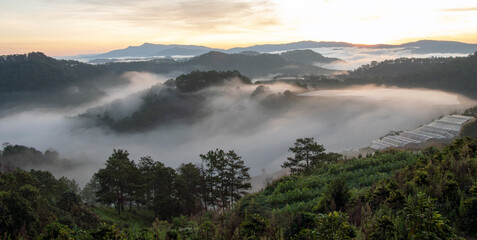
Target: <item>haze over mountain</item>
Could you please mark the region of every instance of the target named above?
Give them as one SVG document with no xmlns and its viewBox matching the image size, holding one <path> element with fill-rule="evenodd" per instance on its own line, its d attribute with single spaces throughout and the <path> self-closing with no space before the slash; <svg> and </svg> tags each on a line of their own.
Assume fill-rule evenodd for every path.
<svg viewBox="0 0 477 240">
<path fill-rule="evenodd" d="M 24 107 L 43 107 L 48 106 L 67 107 L 73 105 L 78 105 L 94 101 L 106 95 L 104 91 L 108 88 L 119 87 L 128 83 L 128 80 L 118 75 L 108 67 L 104 66 L 88 64 L 76 61 L 57 60 L 47 56 L 39 52 L 33 52 L 28 54 L 24 54 L 0 56 L 0 115 L 9 109 L 15 108 L 20 109 Z"/>
<path fill-rule="evenodd" d="M 281 53 L 279 56 L 288 61 L 295 62 L 296 62 L 313 65 L 314 64 L 328 64 L 330 63 L 343 61 L 343 60 L 336 58 L 332 58 L 326 57 L 321 54 L 309 49 L 306 49 L 302 50 L 294 50 Z"/>
<path fill-rule="evenodd" d="M 290 138 L 295 138 L 313 131 L 313 136 L 321 136 L 323 143 L 333 150 L 339 150 L 360 147 L 385 134 L 390 130 L 411 129 L 436 117 L 468 106 L 468 102 L 455 93 L 460 93 L 475 98 L 475 54 L 465 57 L 409 59 L 403 58 L 372 63 L 335 79 L 331 77 L 311 75 L 314 71 L 333 72 L 296 60 L 312 62 L 316 60 L 334 61 L 310 50 L 300 50 L 276 54 L 262 54 L 250 51 L 233 54 L 212 52 L 184 61 L 167 59 L 139 62 L 112 63 L 101 65 L 86 64 L 74 61 L 59 61 L 39 53 L 3 56 L 0 66 L 3 70 L 0 84 L 4 90 L 0 96 L 3 100 L 15 95 L 9 102 L 16 107 L 28 102 L 33 103 L 32 107 L 0 116 L 0 131 L 3 141 L 35 147 L 43 151 L 53 147 L 70 159 L 82 159 L 81 162 L 104 158 L 108 151 L 118 145 L 140 148 L 154 156 L 163 156 L 172 164 L 188 159 L 218 144 L 230 143 L 242 152 L 250 152 L 245 155 L 252 163 L 253 147 L 269 138 L 275 138 L 295 127 L 298 120 L 300 128 L 278 142 L 285 150 Z M 460 105 L 433 106 L 432 100 L 411 108 L 416 101 L 409 101 L 406 96 L 396 101 L 381 103 L 350 99 L 304 99 L 295 95 L 304 91 L 334 88 L 346 89 L 368 84 L 384 84 L 388 86 L 431 88 L 443 91 L 453 91 L 453 100 L 458 96 Z M 286 84 L 235 84 L 223 86 L 212 85 L 189 92 L 176 91 L 177 86 L 165 79 L 196 70 L 206 71 L 210 69 L 227 70 L 241 70 L 233 76 L 258 76 L 274 73 L 304 74 L 302 78 L 290 78 Z M 283 152 L 269 155 L 260 151 L 263 161 L 254 163 L 254 172 L 264 167 L 276 171 L 277 162 L 287 153 Z M 376 117 L 380 118 L 380 130 L 368 135 L 356 135 L 355 129 L 368 129 L 367 123 Z M 180 156 L 172 156 L 164 150 L 171 149 L 178 140 L 183 147 L 196 150 Z M 72 148 L 67 146 L 71 142 L 90 142 L 99 148 L 85 156 L 79 153 L 90 146 Z M 199 72 L 191 75 L 190 82 L 194 84 L 212 78 Z M 141 140 L 163 143 L 162 148 L 153 150 Z M 86 112 L 87 128 L 80 118 L 66 118 Z M 387 57 L 388 51 L 367 49 L 365 53 L 382 54 Z M 90 95 L 81 89 L 98 90 L 98 95 Z M 85 106 L 83 101 L 71 102 L 77 97 L 92 102 Z M 402 114 L 399 118 L 389 122 L 389 116 L 396 117 L 396 113 Z M 198 138 L 207 145 L 195 146 Z M 121 140 L 121 136 L 131 135 L 131 140 Z M 271 142 L 263 150 L 264 152 L 276 144 Z M 245 132 L 255 132 L 249 137 L 240 134 Z M 435 92 L 445 98 L 449 93 Z M 10 107 L 4 105 L 1 110 L 6 112 Z M 77 95 L 69 95 L 72 88 Z M 349 141 L 341 141 L 346 134 Z M 254 138 L 253 144 L 249 145 L 250 137 Z M 221 129 L 211 134 L 210 129 Z M 284 55 L 294 62 L 284 60 Z M 343 134 L 331 133 L 330 129 Z M 112 91 L 113 87 L 123 91 Z M 420 102 L 430 100 L 423 97 Z M 35 133 L 37 137 L 33 138 L 30 133 Z M 35 125 L 29 125 L 33 118 Z M 344 125 L 344 130 L 337 130 Z"/>
<path fill-rule="evenodd" d="M 124 49 L 115 50 L 105 53 L 92 56 L 95 58 L 109 58 L 132 57 L 141 57 L 158 56 L 181 55 L 198 55 L 206 53 L 210 51 L 215 51 L 221 49 L 215 49 L 202 46 L 190 45 L 176 45 L 178 44 L 169 45 L 157 44 L 145 43 L 140 46 L 130 46 Z"/>
<path fill-rule="evenodd" d="M 134 0 L 0 0 L 0 239 L 68 239 L 255 240 L 347 239 L 360 240 L 401 240 L 408 239 L 477 240 L 477 26 L 476 1 L 354 0 Z"/>
<path fill-rule="evenodd" d="M 230 54 L 214 51 L 202 55 L 194 57 L 184 61 L 176 61 L 168 59 L 162 59 L 146 61 L 126 62 L 120 62 L 108 63 L 107 66 L 112 69 L 119 72 L 132 71 L 145 71 L 157 73 L 167 74 L 175 72 L 186 73 L 196 70 L 205 71 L 217 70 L 220 71 L 230 71 L 237 70 L 245 75 L 253 78 L 260 77 L 265 77 L 278 74 L 301 75 L 305 74 L 324 75 L 335 73 L 336 71 L 323 68 L 309 64 L 304 63 L 299 59 L 303 59 L 301 55 L 294 54 L 295 61 L 288 61 L 278 54 Z M 313 59 L 319 61 L 323 64 L 339 60 L 337 59 L 315 57 L 318 55 L 313 55 Z M 310 61 L 309 58 L 304 60 Z"/>
<path fill-rule="evenodd" d="M 175 44 L 171 45 L 145 43 L 139 46 L 130 46 L 124 49 L 120 49 L 101 54 L 85 56 L 79 56 L 75 58 L 83 58 L 91 60 L 98 59 L 104 59 L 142 57 L 165 56 L 183 55 L 188 56 L 197 56 L 212 51 L 218 51 L 226 53 L 239 53 L 245 51 L 254 51 L 262 53 L 278 52 L 301 49 L 322 48 L 335 48 L 352 47 L 372 49 L 405 49 L 415 53 L 425 54 L 426 53 L 451 53 L 470 54 L 477 50 L 477 44 L 471 44 L 453 41 L 420 40 L 420 41 L 406 43 L 397 45 L 383 44 L 369 45 L 355 44 L 344 42 L 331 42 L 323 41 L 319 42 L 313 41 L 302 41 L 283 44 L 270 44 L 256 45 L 248 47 L 239 47 L 227 49 L 220 49 L 194 45 L 179 45 Z"/>
</svg>

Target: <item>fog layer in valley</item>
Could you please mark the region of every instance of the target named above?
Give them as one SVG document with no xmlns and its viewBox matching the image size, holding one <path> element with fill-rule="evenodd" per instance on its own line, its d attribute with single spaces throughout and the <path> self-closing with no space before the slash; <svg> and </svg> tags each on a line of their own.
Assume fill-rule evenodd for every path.
<svg viewBox="0 0 477 240">
<path fill-rule="evenodd" d="M 378 48 L 374 49 L 354 47 L 343 47 L 339 48 L 313 48 L 312 50 L 328 57 L 338 58 L 344 60 L 327 64 L 320 64 L 319 66 L 324 68 L 340 70 L 353 70 L 365 64 L 368 64 L 373 61 L 382 61 L 387 59 L 404 58 L 402 57 L 411 58 L 445 57 L 467 56 L 469 54 L 449 53 L 429 53 L 423 54 L 414 52 L 409 49 L 401 48 Z"/>
<path fill-rule="evenodd" d="M 76 179 L 80 184 L 84 184 L 104 163 L 113 150 L 119 148 L 128 150 L 132 159 L 138 160 L 142 156 L 151 156 L 169 166 L 176 167 L 185 162 L 200 162 L 199 155 L 216 148 L 235 150 L 251 168 L 252 175 L 260 174 L 263 167 L 268 173 L 279 170 L 281 165 L 289 154 L 287 150 L 298 137 L 313 137 L 329 151 L 341 151 L 369 146 L 370 142 L 392 130 L 413 129 L 443 115 L 464 109 L 472 104 L 470 100 L 458 95 L 437 91 L 410 89 L 385 89 L 372 86 L 301 94 L 297 98 L 293 105 L 264 108 L 260 103 L 266 96 L 250 97 L 257 86 L 235 84 L 202 90 L 208 97 L 206 102 L 209 114 L 192 124 L 168 124 L 147 132 L 118 134 L 108 129 L 97 127 L 84 127 L 80 120 L 72 117 L 91 107 L 99 106 L 164 81 L 165 77 L 144 73 L 128 73 L 132 83 L 128 88 L 111 91 L 108 97 L 90 105 L 74 109 L 50 111 L 49 109 L 37 109 L 0 118 L 0 141 L 34 147 L 42 151 L 53 148 L 59 152 L 62 158 L 71 159 L 71 164 L 62 166 L 48 165 L 41 168 L 51 170 L 57 176 L 65 176 Z M 141 103 L 141 93 L 137 93 L 133 96 L 109 105 L 109 111 L 117 111 L 122 117 L 131 114 Z M 297 91 L 292 85 L 270 85 L 271 93 L 280 94 L 286 90 Z M 161 84 L 154 87 L 161 88 Z"/>
</svg>

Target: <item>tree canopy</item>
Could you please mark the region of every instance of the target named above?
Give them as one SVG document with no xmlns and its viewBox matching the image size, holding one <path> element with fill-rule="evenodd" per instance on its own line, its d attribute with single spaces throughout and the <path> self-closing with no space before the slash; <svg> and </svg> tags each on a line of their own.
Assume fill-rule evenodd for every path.
<svg viewBox="0 0 477 240">
<path fill-rule="evenodd" d="M 314 138 L 298 138 L 294 144 L 294 146 L 289 148 L 289 152 L 291 152 L 295 155 L 292 157 L 288 157 L 286 161 L 282 164 L 282 168 L 290 168 L 292 173 L 305 173 L 309 172 L 314 169 L 318 168 L 322 165 L 331 163 L 336 161 L 342 156 L 335 153 L 325 153 L 326 149 L 321 145 L 317 144 L 314 140 Z"/>
</svg>

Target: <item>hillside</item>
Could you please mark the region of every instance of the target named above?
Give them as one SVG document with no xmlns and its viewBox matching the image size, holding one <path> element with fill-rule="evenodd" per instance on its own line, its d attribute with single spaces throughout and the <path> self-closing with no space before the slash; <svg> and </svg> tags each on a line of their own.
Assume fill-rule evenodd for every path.
<svg viewBox="0 0 477 240">
<path fill-rule="evenodd" d="M 251 195 L 244 198 L 241 203 L 243 206 L 241 211 L 248 210 L 250 215 L 255 207 L 259 207 L 260 211 L 272 211 L 276 213 L 285 212 L 313 212 L 318 205 L 323 196 L 325 190 L 329 184 L 339 179 L 345 179 L 348 187 L 356 193 L 365 190 L 381 180 L 389 178 L 398 170 L 416 162 L 418 157 L 406 152 L 394 152 L 361 159 L 353 159 L 334 164 L 326 165 L 315 171 L 312 174 L 303 176 L 297 175 L 288 176 L 275 181 L 267 186 L 263 191 L 255 195 Z M 263 215 L 265 212 L 253 212 Z M 345 206 L 339 206 L 339 209 L 333 210 L 340 210 Z M 257 205 L 249 206 L 253 202 Z"/>
<path fill-rule="evenodd" d="M 90 79 L 106 75 L 112 73 L 104 66 L 96 66 L 75 61 L 57 60 L 47 56 L 39 52 L 32 52 L 32 53 L 20 55 L 8 55 L 0 57 L 0 92 L 5 93 L 32 91 L 47 91 L 58 90 L 77 85 L 87 84 Z"/>
<path fill-rule="evenodd" d="M 251 84 L 250 79 L 242 75 L 236 71 L 219 72 L 215 71 L 203 72 L 195 71 L 188 74 L 182 75 L 162 85 L 156 85 L 134 97 L 140 98 L 140 104 L 134 111 L 127 114 L 118 116 L 115 112 L 121 112 L 121 104 L 116 102 L 110 104 L 99 108 L 89 109 L 86 113 L 79 115 L 79 118 L 85 120 L 90 124 L 102 126 L 113 130 L 117 132 L 142 132 L 170 124 L 191 124 L 204 117 L 212 114 L 212 110 L 207 107 L 211 97 L 217 95 L 228 93 L 225 91 L 200 91 L 212 87 L 219 87 L 229 84 Z M 132 99 L 126 98 L 121 101 L 126 102 Z"/>
<path fill-rule="evenodd" d="M 248 76 L 254 77 L 265 76 L 276 73 L 295 75 L 301 75 L 305 73 L 319 75 L 324 75 L 332 73 L 334 71 L 298 62 L 291 62 L 277 55 L 269 54 L 262 54 L 254 56 L 253 55 L 233 54 L 226 54 L 218 52 L 211 52 L 192 59 L 187 63 L 189 64 L 201 67 L 205 70 L 213 69 L 222 71 L 235 69 Z"/>
<path fill-rule="evenodd" d="M 0 105 L 5 110 L 9 104 L 17 107 L 21 104 L 39 104 L 56 105 L 60 102 L 63 107 L 72 104 L 76 104 L 91 101 L 103 94 L 101 88 L 106 86 L 119 85 L 127 82 L 123 79 L 115 77 L 115 73 L 105 66 L 97 66 L 74 61 L 57 60 L 47 56 L 39 52 L 33 52 L 28 54 L 0 56 Z"/>
<path fill-rule="evenodd" d="M 194 45 L 181 45 L 173 44 L 169 45 L 159 44 L 145 43 L 139 46 L 130 46 L 126 48 L 114 50 L 106 53 L 85 56 L 90 60 L 105 58 L 111 59 L 116 58 L 146 57 L 157 56 L 190 55 L 197 56 L 212 51 L 218 51 L 231 54 L 246 51 L 252 51 L 264 53 L 315 48 L 334 48 L 351 47 L 375 49 L 405 49 L 415 53 L 425 54 L 432 53 L 453 53 L 468 54 L 477 51 L 477 44 L 469 44 L 460 42 L 448 41 L 424 40 L 406 43 L 397 45 L 383 44 L 370 45 L 346 43 L 347 42 L 329 42 L 323 41 L 319 42 L 313 41 L 303 41 L 280 44 L 265 44 L 246 47 L 239 47 L 227 49 L 220 49 Z M 86 57 L 84 56 L 77 56 L 80 58 Z"/>
<path fill-rule="evenodd" d="M 145 43 L 139 46 L 130 46 L 124 49 L 120 49 L 101 54 L 91 56 L 90 58 L 95 58 L 93 59 L 102 58 L 110 58 L 133 57 L 161 56 L 174 55 L 188 55 L 203 54 L 217 49 L 200 46 L 190 45 L 176 45 L 178 44 L 167 45 L 159 44 Z"/>
<path fill-rule="evenodd" d="M 477 51 L 477 44 L 469 44 L 453 41 L 446 41 L 424 40 L 419 40 L 421 41 L 412 42 L 399 45 L 401 47 L 407 48 L 416 53 L 459 53 L 468 54 Z"/>
<path fill-rule="evenodd" d="M 190 59 L 186 61 L 156 60 L 141 62 L 132 62 L 110 63 L 105 65 L 117 71 L 146 71 L 158 73 L 168 73 L 176 71 L 185 73 L 198 70 L 201 71 L 230 71 L 237 70 L 243 74 L 250 77 L 265 77 L 269 75 L 278 74 L 301 75 L 305 74 L 324 75 L 333 73 L 334 71 L 303 63 L 287 61 L 278 55 L 270 54 L 229 54 L 213 51 Z"/>
<path fill-rule="evenodd" d="M 54 239 L 58 237 L 60 231 L 59 227 L 68 225 L 80 229 L 87 230 L 96 228 L 100 223 L 100 219 L 82 203 L 80 196 L 78 194 L 79 188 L 75 181 L 63 177 L 56 179 L 50 172 L 36 170 L 26 171 L 19 169 L 13 170 L 4 170 L 0 171 L 0 208 L 1 215 L 0 222 L 0 233 L 6 239 Z M 69 233 L 73 230 L 63 229 L 61 234 Z M 81 233 L 76 233 L 77 238 L 81 236 Z"/>
<path fill-rule="evenodd" d="M 429 148 L 417 153 L 394 150 L 389 150 L 362 158 L 342 159 L 338 154 L 326 153 L 328 161 L 321 162 L 324 158 L 317 159 L 313 168 L 301 171 L 274 181 L 258 193 L 246 195 L 229 208 L 221 208 L 221 200 L 231 201 L 219 194 L 215 203 L 200 193 L 209 186 L 200 182 L 214 181 L 207 169 L 201 172 L 199 166 L 184 164 L 175 170 L 147 157 L 141 158 L 138 165 L 128 158 L 128 151 L 115 150 L 106 163 L 106 167 L 99 170 L 82 192 L 83 200 L 93 205 L 89 211 L 79 200 L 74 182 L 65 178 L 56 179 L 47 172 L 38 171 L 8 170 L 0 171 L 0 209 L 7 218 L 0 218 L 0 234 L 10 236 L 27 238 L 38 235 L 41 239 L 67 239 L 73 236 L 77 239 L 96 239 L 100 237 L 113 236 L 117 239 L 300 239 L 450 239 L 471 239 L 477 236 L 475 215 L 477 210 L 477 139 L 464 138 L 456 140 L 450 145 L 441 149 Z M 121 210 L 115 202 L 116 195 L 107 195 L 108 189 L 116 183 L 106 181 L 108 178 L 129 179 L 123 190 L 126 198 L 118 198 L 120 205 L 130 204 Z M 135 193 L 142 190 L 153 191 L 160 189 L 158 202 L 143 200 L 158 196 Z M 202 198 L 214 207 L 205 211 L 201 210 Z M 191 206 L 195 215 L 179 216 L 179 212 L 187 212 L 186 206 Z M 216 156 L 212 150 L 201 158 L 214 161 Z M 300 152 L 295 149 L 295 158 L 301 159 Z M 117 170 L 122 169 L 119 176 L 109 173 Z M 102 203 L 116 204 L 116 209 Z M 137 185 L 133 183 L 142 181 L 149 183 Z M 214 185 L 218 192 L 221 185 Z M 147 178 L 152 174 L 158 178 Z M 151 223 L 149 228 L 145 218 Z M 153 221 L 156 212 L 158 219 Z"/>
<path fill-rule="evenodd" d="M 347 236 L 362 239 L 401 239 L 406 236 L 411 236 L 421 240 L 426 236 L 432 239 L 455 239 L 456 232 L 462 236 L 475 236 L 476 232 L 472 224 L 475 224 L 475 212 L 477 201 L 477 178 L 476 171 L 477 141 L 468 139 L 461 139 L 441 150 L 430 148 L 419 154 L 400 151 L 389 151 L 361 159 L 355 159 L 325 166 L 308 175 L 295 175 L 277 180 L 259 193 L 245 197 L 240 203 L 237 214 L 244 216 L 256 213 L 270 221 L 270 227 L 284 230 L 285 239 L 301 239 L 319 234 L 320 225 L 302 223 L 304 216 L 318 224 L 324 216 L 319 214 L 337 211 L 345 214 L 335 213 L 328 215 L 337 221 L 344 221 L 342 227 L 347 223 L 354 225 L 355 233 Z M 296 236 L 291 238 L 285 236 Z"/>
<path fill-rule="evenodd" d="M 413 88 L 416 87 L 434 89 L 459 93 L 463 94 L 472 98 L 477 98 L 477 81 L 474 80 L 477 75 L 477 52 L 466 57 L 446 58 L 401 58 L 393 60 L 388 60 L 380 62 L 372 62 L 371 64 L 365 65 L 350 73 L 342 78 L 346 84 L 352 85 L 361 84 L 372 84 Z"/>
<path fill-rule="evenodd" d="M 288 51 L 280 54 L 281 57 L 287 61 L 296 62 L 313 65 L 314 64 L 321 64 L 330 63 L 338 61 L 343 61 L 337 58 L 331 58 L 325 57 L 321 54 L 311 50 L 306 49 L 308 50 L 298 50 Z"/>
</svg>

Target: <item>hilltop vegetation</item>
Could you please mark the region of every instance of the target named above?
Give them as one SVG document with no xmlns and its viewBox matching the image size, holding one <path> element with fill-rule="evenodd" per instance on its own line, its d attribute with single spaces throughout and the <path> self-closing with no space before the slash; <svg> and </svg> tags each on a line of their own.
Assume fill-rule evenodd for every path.
<svg viewBox="0 0 477 240">
<path fill-rule="evenodd" d="M 280 82 L 292 83 L 313 89 L 334 89 L 360 85 L 374 84 L 376 85 L 393 86 L 405 88 L 422 88 L 433 89 L 463 94 L 471 98 L 477 99 L 477 82 L 474 80 L 477 75 L 477 52 L 466 57 L 441 57 L 419 58 L 400 58 L 381 61 L 382 62 L 373 61 L 345 74 L 334 76 L 303 75 L 303 79 L 281 80 L 280 78 L 257 82 L 261 84 Z"/>
<path fill-rule="evenodd" d="M 243 91 L 241 89 L 252 85 L 251 80 L 237 71 L 211 71 L 205 72 L 196 71 L 182 75 L 173 80 L 168 80 L 166 83 L 154 86 L 131 99 L 125 98 L 123 102 L 140 102 L 136 108 L 122 115 L 114 114 L 121 111 L 121 103 L 114 103 L 101 107 L 88 110 L 85 114 L 80 114 L 79 118 L 87 121 L 87 124 L 108 128 L 116 132 L 144 132 L 162 126 L 166 126 L 170 124 L 193 124 L 205 118 L 229 109 L 216 110 L 216 107 L 211 106 L 221 99 L 238 102 L 234 106 L 247 99 L 259 103 L 257 107 L 264 111 L 269 110 L 270 118 L 282 109 L 288 108 L 295 98 L 293 93 L 286 91 L 282 94 L 273 94 L 263 86 L 257 86 L 255 91 L 251 92 Z"/>
<path fill-rule="evenodd" d="M 348 235 L 351 239 L 354 235 L 359 239 L 457 239 L 455 234 L 468 235 L 475 235 L 474 227 L 470 227 L 475 221 L 475 213 L 477 165 L 477 141 L 468 139 L 462 139 L 441 150 L 430 148 L 425 150 L 420 154 L 391 150 L 361 159 L 354 159 L 334 164 L 326 165 L 309 174 L 286 177 L 274 182 L 261 192 L 244 198 L 241 202 L 239 214 L 245 215 L 255 213 L 273 220 L 269 226 L 275 230 L 282 229 L 285 239 L 341 239 L 339 238 L 320 238 L 319 224 L 323 215 L 331 212 L 330 216 L 351 225 L 355 234 Z M 306 225 L 302 218 L 309 218 L 317 224 Z"/>
<path fill-rule="evenodd" d="M 270 183 L 265 189 L 236 201 L 241 195 L 228 195 L 245 186 L 234 188 L 229 173 L 239 173 L 234 166 L 241 165 L 246 173 L 247 168 L 240 164 L 240 157 L 232 151 L 215 150 L 201 156 L 205 169 L 191 164 L 184 164 L 176 171 L 146 157 L 137 165 L 128 158 L 127 151 L 114 151 L 103 169 L 99 170 L 91 182 L 82 191 L 83 200 L 97 206 L 91 209 L 99 215 L 92 214 L 78 199 L 74 182 L 63 178 L 56 180 L 46 172 L 36 171 L 26 172 L 22 170 L 3 171 L 0 177 L 0 208 L 7 218 L 1 218 L 2 223 L 1 234 L 26 237 L 37 235 L 44 239 L 63 239 L 74 236 L 74 239 L 91 239 L 110 236 L 106 239 L 449 239 L 459 239 L 477 236 L 475 229 L 477 209 L 477 140 L 466 138 L 456 140 L 453 144 L 442 149 L 428 148 L 419 153 L 394 150 L 379 152 L 365 158 L 343 159 L 337 154 L 330 158 L 323 155 L 321 150 L 315 151 L 313 138 L 289 149 L 296 159 L 307 160 L 298 146 L 303 146 L 311 151 L 309 160 L 317 164 L 303 165 L 304 169 Z M 151 225 L 147 229 L 137 216 L 150 217 L 156 215 L 156 220 L 150 219 Z M 109 221 L 105 224 L 99 224 L 98 217 Z M 245 183 L 247 178 L 238 177 L 238 183 Z M 203 193 L 202 188 L 214 190 Z"/>
<path fill-rule="evenodd" d="M 342 77 L 347 85 L 365 84 L 372 84 L 403 87 L 414 87 L 434 89 L 459 93 L 466 95 L 473 98 L 477 98 L 477 82 L 474 80 L 477 75 L 477 52 L 466 57 L 434 58 L 425 58 L 421 59 L 411 58 L 400 58 L 393 60 L 387 60 L 380 62 L 372 62 L 371 64 L 365 65 L 352 72 L 348 75 Z"/>
<path fill-rule="evenodd" d="M 3 151 L 0 151 L 0 164 L 3 164 L 3 168 L 8 168 L 13 169 L 18 167 L 24 169 L 47 169 L 52 166 L 54 166 L 60 169 L 64 169 L 73 168 L 74 166 L 69 160 L 60 158 L 59 154 L 57 151 L 50 149 L 47 150 L 42 153 L 42 152 L 34 148 L 21 145 L 12 145 L 8 143 L 3 143 Z"/>
<path fill-rule="evenodd" d="M 176 78 L 175 84 L 178 89 L 183 92 L 195 92 L 206 88 L 212 86 L 219 86 L 223 85 L 229 81 L 236 80 L 244 84 L 251 84 L 251 80 L 247 77 L 242 75 L 239 71 L 228 71 L 224 72 L 212 71 L 204 72 L 196 71 L 190 72 L 192 73 L 182 75 Z"/>
<path fill-rule="evenodd" d="M 294 62 L 298 62 L 300 63 L 313 65 L 314 64 L 323 64 L 330 63 L 338 61 L 343 61 L 337 58 L 331 58 L 325 57 L 321 54 L 314 51 L 312 50 L 306 49 L 304 50 L 297 50 L 289 51 L 279 54 L 281 55 L 279 56 L 288 61 Z"/>
<path fill-rule="evenodd" d="M 311 90 L 344 88 L 357 85 L 372 84 L 410 88 L 427 88 L 459 93 L 472 98 L 477 98 L 477 83 L 474 78 L 477 74 L 477 54 L 472 54 L 467 57 L 447 58 L 426 58 L 422 59 L 410 58 L 402 58 L 369 63 L 347 74 L 334 78 L 312 75 L 306 75 L 301 78 L 291 78 L 291 80 L 282 80 L 279 75 L 276 79 L 268 81 L 259 81 L 255 83 L 258 92 L 252 93 L 252 97 L 259 93 L 266 98 L 252 98 L 260 103 L 263 111 L 267 111 L 271 114 L 277 114 L 288 107 L 296 107 L 300 106 L 298 98 L 290 97 L 295 93 L 291 92 L 281 95 L 274 95 L 266 91 L 267 85 L 279 82 L 284 82 L 304 91 Z M 190 124 L 213 114 L 213 108 L 207 108 L 208 104 L 216 95 L 227 94 L 227 90 L 213 92 L 199 91 L 214 86 L 223 86 L 225 81 L 235 78 L 246 84 L 251 84 L 250 80 L 237 71 L 222 72 L 212 71 L 205 72 L 195 71 L 191 73 L 179 76 L 175 81 L 170 81 L 162 87 L 153 87 L 142 96 L 142 103 L 139 108 L 128 115 L 119 117 L 114 116 L 115 108 L 114 104 L 100 110 L 96 109 L 91 110 L 82 116 L 93 121 L 97 125 L 107 126 L 117 132 L 145 131 L 174 122 Z M 201 56 L 196 59 L 210 57 L 216 54 L 216 59 L 211 61 L 211 65 L 226 63 L 226 61 L 222 62 L 221 56 L 226 56 L 221 53 L 211 53 L 210 56 L 206 55 Z M 242 98 L 250 97 L 243 94 Z"/>
<path fill-rule="evenodd" d="M 26 54 L 0 56 L 0 107 L 6 108 L 5 104 L 19 105 L 19 103 L 36 104 L 54 104 L 58 105 L 58 101 L 64 106 L 70 104 L 76 104 L 91 101 L 98 97 L 103 95 L 101 88 L 107 86 L 124 84 L 125 80 L 117 77 L 110 69 L 104 66 L 98 66 L 82 63 L 75 61 L 57 60 L 47 56 L 39 52 L 34 52 Z"/>
<path fill-rule="evenodd" d="M 49 172 L 32 170 L 28 172 L 20 169 L 6 172 L 0 175 L 0 235 L 5 238 L 10 237 L 16 238 L 30 239 L 42 233 L 45 233 L 49 227 L 53 227 L 52 223 L 73 226 L 86 230 L 95 227 L 99 224 L 99 218 L 93 213 L 85 207 L 78 195 L 78 186 L 74 180 L 70 180 L 64 177 L 57 179 Z"/>
<path fill-rule="evenodd" d="M 134 161 L 126 150 L 116 149 L 81 191 L 75 181 L 64 177 L 56 178 L 48 171 L 15 169 L 11 166 L 34 168 L 46 163 L 69 166 L 67 161 L 63 159 L 53 150 L 42 152 L 26 146 L 5 144 L 0 156 L 0 238 L 48 239 L 457 239 L 477 237 L 477 140 L 468 138 L 458 139 L 443 149 L 428 148 L 416 153 L 392 149 L 357 158 L 347 159 L 338 154 L 328 152 L 312 138 L 299 139 L 289 149 L 293 156 L 284 161 L 283 167 L 290 167 L 293 174 L 269 183 L 262 191 L 252 194 L 244 194 L 249 187 L 249 169 L 235 151 L 212 150 L 197 157 L 203 164 L 184 164 L 175 169 L 146 156 Z M 251 80 L 237 71 L 192 71 L 137 95 L 138 108 L 118 114 L 115 103 L 89 111 L 79 117 L 119 132 L 145 131 L 169 124 L 190 124 L 213 114 L 208 106 L 223 103 L 223 97 L 213 102 L 211 96 L 227 96 L 236 93 L 236 99 L 245 99 L 256 108 L 254 113 L 265 112 L 267 117 L 280 113 L 281 109 L 299 106 L 301 100 L 291 91 L 272 93 L 266 85 L 252 85 Z M 396 59 L 364 66 L 339 80 L 316 76 L 305 76 L 303 80 L 292 80 L 297 88 L 344 87 L 349 85 L 374 83 L 407 87 L 423 87 L 454 91 L 475 96 L 476 54 L 462 58 Z M 108 67 L 84 65 L 74 62 L 53 60 L 41 54 L 1 58 L 13 66 L 15 61 L 45 74 L 40 80 L 24 80 L 25 86 L 2 85 L 3 91 L 10 93 L 15 88 L 28 92 L 44 80 L 46 85 L 37 91 L 55 98 L 63 91 L 77 86 L 88 88 L 89 78 L 109 72 L 99 70 Z M 228 68 L 224 55 L 211 52 L 212 63 Z M 472 134 L 476 129 L 468 127 L 463 134 Z M 273 56 L 264 55 L 273 61 L 282 62 Z M 164 59 L 160 64 L 178 64 Z M 469 109 L 466 114 L 475 115 L 475 109 Z M 228 119 L 243 117 L 239 112 Z M 221 105 L 224 113 L 230 105 Z M 56 75 L 50 80 L 45 80 L 48 75 Z M 240 110 L 244 105 L 233 103 Z M 258 118 L 253 123 L 265 122 Z"/>
<path fill-rule="evenodd" d="M 193 71 L 230 71 L 237 70 L 250 77 L 264 77 L 275 74 L 288 74 L 292 75 L 315 74 L 315 75 L 330 74 L 336 71 L 322 68 L 305 63 L 307 59 L 300 55 L 294 54 L 281 56 L 277 54 L 230 54 L 212 51 L 207 53 L 190 59 L 185 61 L 178 61 L 162 59 L 140 62 L 119 62 L 106 64 L 107 67 L 119 72 L 132 71 L 145 71 L 157 73 L 169 73 L 174 71 L 178 71 L 186 73 Z M 313 58 L 315 60 L 328 62 L 330 60 L 326 58 Z M 294 59 L 289 62 L 287 56 Z"/>
</svg>

